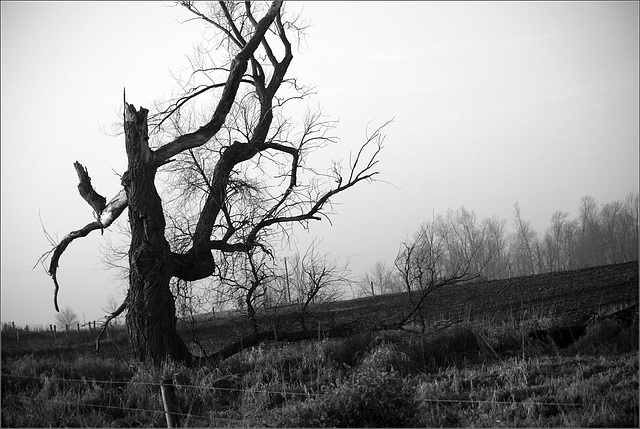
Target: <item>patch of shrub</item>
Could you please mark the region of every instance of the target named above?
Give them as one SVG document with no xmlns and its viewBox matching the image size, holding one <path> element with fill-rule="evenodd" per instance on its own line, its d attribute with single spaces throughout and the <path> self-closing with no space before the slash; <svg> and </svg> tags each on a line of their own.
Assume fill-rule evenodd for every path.
<svg viewBox="0 0 640 429">
<path fill-rule="evenodd" d="M 421 365 L 425 371 L 436 371 L 441 368 L 450 366 L 454 366 L 458 367 L 465 364 L 471 359 L 477 359 L 482 349 L 481 341 L 470 327 L 463 326 L 445 330 L 421 339 L 413 343 L 410 356 L 414 359 L 420 359 Z"/>
<path fill-rule="evenodd" d="M 630 352 L 639 350 L 638 324 L 628 324 L 618 320 L 612 319 L 596 321 L 596 322 L 587 327 L 585 334 L 575 343 L 575 347 L 578 352 L 589 354 L 618 354 Z"/>
<path fill-rule="evenodd" d="M 386 372 L 397 371 L 398 368 L 404 367 L 409 360 L 408 356 L 404 353 L 397 350 L 397 346 L 393 344 L 382 344 L 376 348 L 362 360 L 361 367 L 376 371 Z"/>
<path fill-rule="evenodd" d="M 392 362 L 402 357 L 389 346 L 381 346 L 365 358 L 361 366 L 347 379 L 339 383 L 320 397 L 285 407 L 277 420 L 276 425 L 290 427 L 414 427 L 419 425 L 419 409 L 414 397 L 415 387 L 409 379 L 404 379 L 392 368 Z M 382 367 L 391 369 L 381 370 Z"/>
<path fill-rule="evenodd" d="M 372 339 L 370 334 L 366 333 L 362 334 L 358 334 L 345 339 L 338 339 L 329 344 L 328 356 L 339 365 L 343 367 L 352 367 L 356 365 L 359 358 L 371 350 Z"/>
</svg>

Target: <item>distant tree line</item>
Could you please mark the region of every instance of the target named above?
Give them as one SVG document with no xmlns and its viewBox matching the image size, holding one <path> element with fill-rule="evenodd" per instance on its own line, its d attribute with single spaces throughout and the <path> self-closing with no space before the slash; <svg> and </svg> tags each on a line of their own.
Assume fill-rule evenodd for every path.
<svg viewBox="0 0 640 429">
<path fill-rule="evenodd" d="M 445 215 L 438 215 L 424 222 L 414 236 L 402 242 L 393 268 L 379 261 L 361 278 L 358 287 L 359 295 L 364 296 L 431 288 L 453 279 L 458 282 L 480 278 L 490 280 L 552 272 L 571 270 L 638 260 L 639 234 L 639 201 L 637 191 L 628 194 L 624 200 L 599 205 L 592 196 L 585 196 L 581 199 L 577 218 L 571 219 L 568 212 L 557 211 L 552 214 L 549 227 L 543 233 L 539 233 L 523 218 L 519 204 L 514 203 L 513 231 L 507 231 L 507 221 L 496 215 L 479 220 L 474 212 L 465 208 L 449 209 Z"/>
<path fill-rule="evenodd" d="M 509 246 L 504 254 L 508 259 L 513 275 L 526 275 L 578 269 L 638 260 L 639 230 L 639 207 L 638 192 L 630 192 L 624 200 L 599 205 L 592 196 L 585 196 L 581 199 L 577 218 L 570 219 L 567 212 L 557 211 L 552 214 L 549 228 L 541 235 L 536 233 L 527 221 L 522 221 L 517 204 L 514 210 L 515 214 L 514 231 L 509 238 Z"/>
<path fill-rule="evenodd" d="M 519 204 L 515 203 L 510 231 L 507 220 L 495 215 L 481 219 L 471 210 L 461 207 L 426 220 L 412 236 L 402 241 L 392 267 L 379 260 L 359 279 L 351 276 L 348 262 L 342 265 L 327 254 L 319 253 L 317 242 L 288 258 L 279 258 L 266 248 L 256 247 L 247 252 L 232 253 L 216 259 L 216 272 L 204 282 L 172 281 L 172 292 L 176 298 L 177 315 L 181 321 L 192 328 L 194 341 L 199 327 L 228 311 L 236 311 L 248 318 L 254 334 L 274 329 L 272 325 L 262 326 L 258 315 L 272 312 L 275 316 L 283 307 L 298 313 L 297 326 L 304 331 L 308 331 L 308 316 L 341 297 L 350 286 L 358 296 L 380 295 L 397 292 L 407 292 L 409 306 L 397 323 L 398 327 L 413 323 L 424 326 L 423 309 L 430 293 L 441 287 L 478 279 L 490 280 L 575 269 L 638 260 L 639 192 L 632 192 L 623 200 L 599 205 L 592 196 L 581 198 L 577 217 L 572 220 L 567 212 L 557 211 L 552 214 L 548 228 L 539 234 L 523 216 Z"/>
</svg>

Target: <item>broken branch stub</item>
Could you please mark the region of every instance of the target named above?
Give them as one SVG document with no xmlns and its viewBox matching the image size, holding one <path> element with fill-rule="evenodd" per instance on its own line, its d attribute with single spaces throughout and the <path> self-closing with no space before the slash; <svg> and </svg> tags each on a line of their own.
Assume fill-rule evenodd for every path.
<svg viewBox="0 0 640 429">
<path fill-rule="evenodd" d="M 98 220 L 106 205 L 106 198 L 96 192 L 91 183 L 91 179 L 88 174 L 88 170 L 77 161 L 73 163 L 79 179 L 78 189 L 80 194 L 94 210 L 94 217 Z"/>
</svg>

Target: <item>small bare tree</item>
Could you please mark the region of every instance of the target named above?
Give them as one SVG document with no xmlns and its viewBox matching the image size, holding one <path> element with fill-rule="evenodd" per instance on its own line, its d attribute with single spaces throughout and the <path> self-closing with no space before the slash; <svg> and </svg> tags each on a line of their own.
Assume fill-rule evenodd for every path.
<svg viewBox="0 0 640 429">
<path fill-rule="evenodd" d="M 512 236 L 512 240 L 511 251 L 516 273 L 519 275 L 531 275 L 536 274 L 536 267 L 538 263 L 536 256 L 535 250 L 538 244 L 537 234 L 529 222 L 522 219 L 520 208 L 517 202 L 514 205 L 514 222 L 515 232 Z"/>
<path fill-rule="evenodd" d="M 455 212 L 450 212 L 446 219 L 439 215 L 435 220 L 425 222 L 411 240 L 404 241 L 394 262 L 398 271 L 410 304 L 407 313 L 402 315 L 396 326 L 401 327 L 413 322 L 419 323 L 423 331 L 426 326 L 424 308 L 431 293 L 446 286 L 469 281 L 480 277 L 484 267 L 492 257 L 487 250 L 487 237 L 482 228 L 476 228 L 475 224 L 468 222 L 468 216 L 462 212 L 464 216 L 456 216 Z"/>
<path fill-rule="evenodd" d="M 79 322 L 79 318 L 76 312 L 66 305 L 60 312 L 56 313 L 55 317 L 58 325 L 66 330 L 68 330 L 70 326 L 74 324 Z"/>
<path fill-rule="evenodd" d="M 382 295 L 402 291 L 402 287 L 397 284 L 393 269 L 388 267 L 383 261 L 377 261 L 370 270 L 362 276 L 358 284 L 359 294 L 363 296 L 374 295 Z"/>
<path fill-rule="evenodd" d="M 340 298 L 344 292 L 343 288 L 350 280 L 349 264 L 341 265 L 335 260 L 330 260 L 327 254 L 318 254 L 317 249 L 317 244 L 315 240 L 307 249 L 303 255 L 297 254 L 292 258 L 290 282 L 298 303 L 299 319 L 303 331 L 308 332 L 306 321 L 307 317 L 313 308 L 332 302 Z"/>
<path fill-rule="evenodd" d="M 258 335 L 260 328 L 257 317 L 258 309 L 266 304 L 270 285 L 276 276 L 273 265 L 273 258 L 259 248 L 254 248 L 245 253 L 239 252 L 228 257 L 220 275 L 221 283 L 237 297 L 240 309 L 245 311 L 254 335 Z"/>
</svg>

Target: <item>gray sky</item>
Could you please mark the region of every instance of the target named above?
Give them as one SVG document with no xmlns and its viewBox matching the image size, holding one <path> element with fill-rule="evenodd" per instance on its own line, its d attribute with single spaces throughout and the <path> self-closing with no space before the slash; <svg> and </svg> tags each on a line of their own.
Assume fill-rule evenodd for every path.
<svg viewBox="0 0 640 429">
<path fill-rule="evenodd" d="M 323 239 L 321 249 L 341 258 L 351 256 L 354 274 L 360 275 L 379 259 L 391 265 L 401 240 L 412 234 L 425 219 L 463 205 L 481 218 L 498 214 L 511 225 L 514 202 L 519 202 L 523 216 L 542 234 L 555 210 L 563 210 L 575 217 L 581 196 L 589 194 L 599 202 L 617 201 L 638 187 L 638 2 L 489 2 L 338 2 L 290 3 L 290 9 L 301 9 L 311 23 L 306 44 L 296 56 L 290 74 L 316 86 L 319 93 L 310 104 L 341 123 L 335 133 L 342 141 L 330 151 L 332 157 L 356 149 L 363 142 L 365 130 L 391 119 L 380 164 L 381 179 L 390 182 L 359 186 L 339 197 L 332 227 L 326 221 L 312 224 L 309 232 L 299 232 L 297 242 L 302 248 L 317 236 Z M 126 165 L 123 137 L 111 137 L 102 132 L 121 118 L 122 90 L 126 87 L 128 102 L 147 107 L 176 88 L 171 72 L 179 74 L 204 28 L 200 22 L 179 23 L 189 16 L 184 10 L 160 2 L 2 3 L 1 256 L 2 321 L 15 321 L 18 325 L 53 323 L 52 283 L 41 267 L 31 270 L 41 254 L 50 249 L 38 218 L 57 239 L 93 220 L 91 209 L 78 194 L 74 160 L 86 165 L 98 192 L 110 199 L 120 189 L 119 177 Z M 113 272 L 104 272 L 99 249 L 105 238 L 97 232 L 72 243 L 59 262 L 60 302 L 92 321 L 103 316 L 108 296 L 124 292 Z"/>
</svg>

